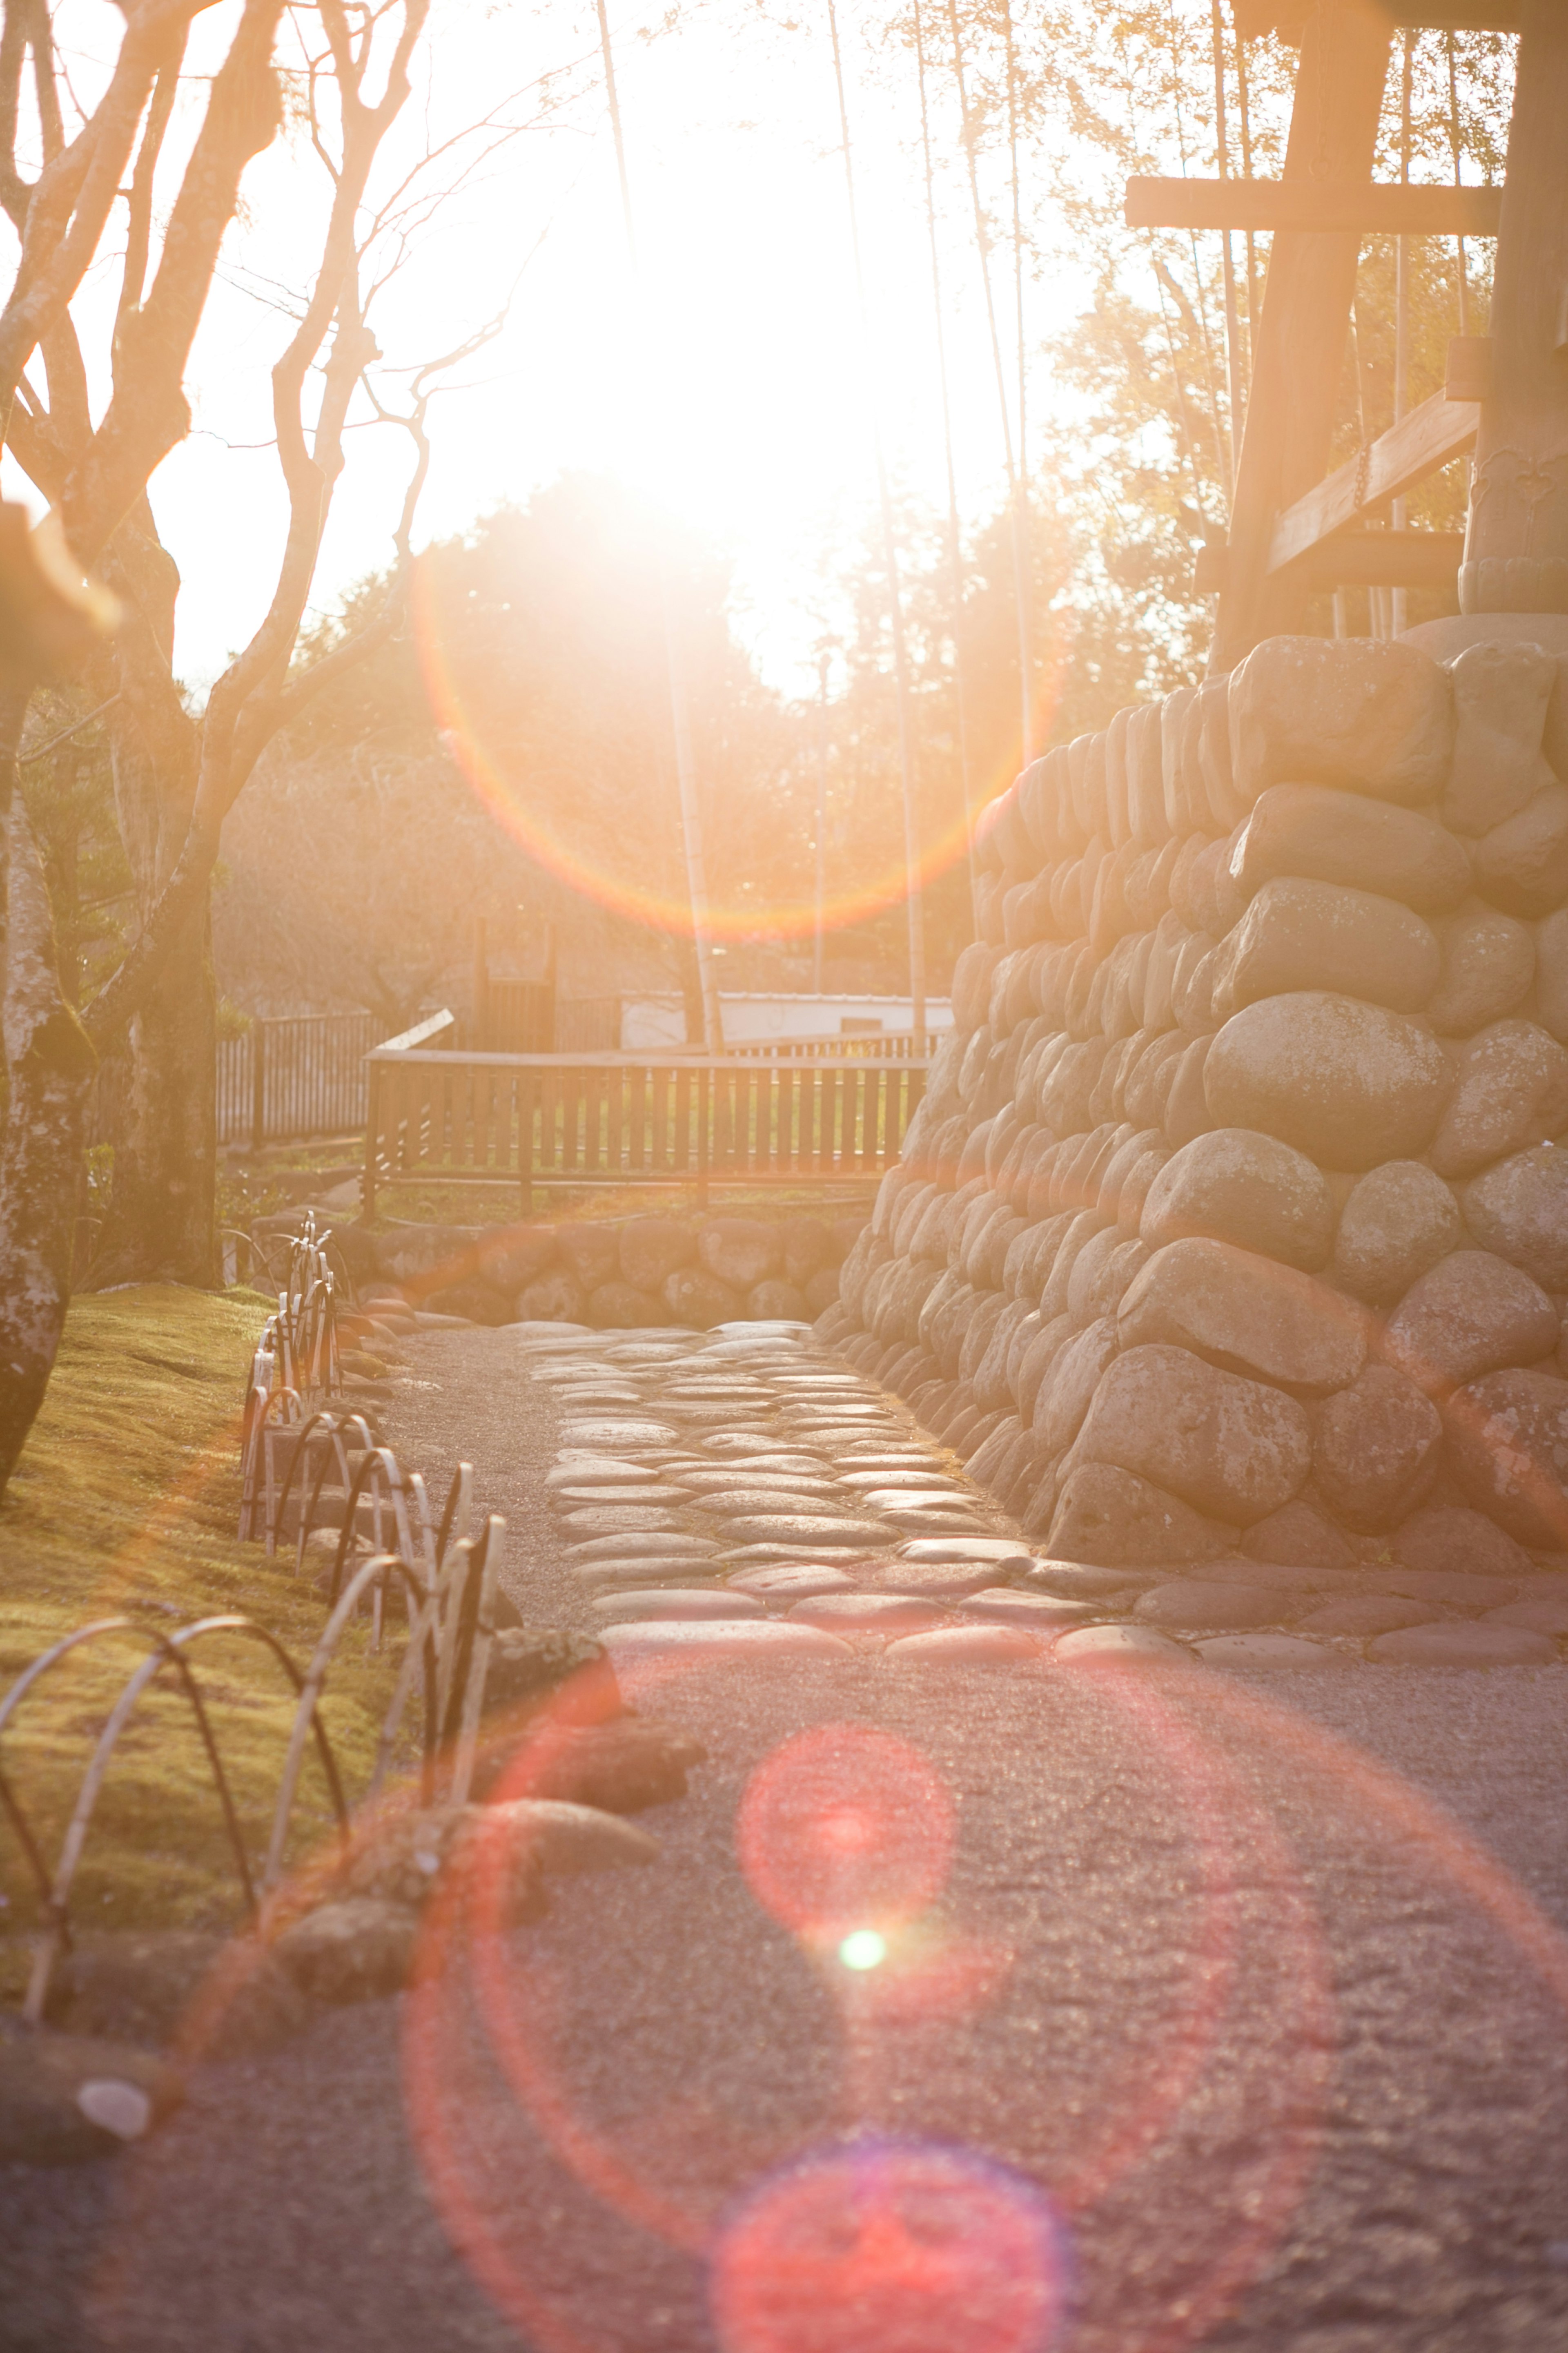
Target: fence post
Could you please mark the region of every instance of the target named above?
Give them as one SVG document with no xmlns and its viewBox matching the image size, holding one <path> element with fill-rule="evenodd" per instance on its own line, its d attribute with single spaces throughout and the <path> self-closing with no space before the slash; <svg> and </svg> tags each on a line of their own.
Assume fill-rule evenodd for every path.
<svg viewBox="0 0 1568 2353">
<path fill-rule="evenodd" d="M 698 1092 L 698 1161 L 697 1206 L 705 1211 L 709 1204 L 710 1127 L 712 1110 L 710 1066 L 705 1061 L 700 1068 Z"/>
<path fill-rule="evenodd" d="M 266 1023 L 258 1015 L 252 1020 L 252 1097 L 251 1147 L 253 1153 L 259 1153 L 265 1141 L 266 1111 Z"/>
<path fill-rule="evenodd" d="M 368 1068 L 367 1103 L 363 1174 L 362 1180 L 362 1217 L 367 1224 L 374 1215 L 376 1177 L 376 1159 L 378 1127 L 378 1089 L 379 1067 L 373 1054 L 366 1057 Z"/>
</svg>

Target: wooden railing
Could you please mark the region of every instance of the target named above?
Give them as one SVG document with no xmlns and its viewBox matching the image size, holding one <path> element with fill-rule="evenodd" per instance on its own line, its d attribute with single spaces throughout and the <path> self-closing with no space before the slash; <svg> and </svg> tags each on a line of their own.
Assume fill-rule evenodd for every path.
<svg viewBox="0 0 1568 2353">
<path fill-rule="evenodd" d="M 368 1055 L 369 1101 L 365 1149 L 364 1216 L 374 1215 L 377 1186 L 410 1181 L 518 1183 L 528 1208 L 533 1186 L 692 1185 L 702 1200 L 710 1180 L 807 1179 L 819 1182 L 875 1177 L 895 1160 L 925 1085 L 923 1064 L 892 1058 L 771 1062 L 651 1055 L 523 1056 L 440 1050 L 437 1024 L 430 1039 L 415 1030 Z"/>
<path fill-rule="evenodd" d="M 913 1032 L 871 1032 L 809 1038 L 756 1039 L 726 1041 L 725 1058 L 785 1061 L 810 1060 L 838 1061 L 868 1060 L 928 1062 L 942 1032 L 928 1032 L 918 1052 Z"/>
</svg>

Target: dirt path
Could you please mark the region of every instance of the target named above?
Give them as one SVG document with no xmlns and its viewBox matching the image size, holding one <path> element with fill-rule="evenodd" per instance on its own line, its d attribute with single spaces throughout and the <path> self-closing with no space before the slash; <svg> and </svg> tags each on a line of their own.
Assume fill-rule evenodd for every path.
<svg viewBox="0 0 1568 2353">
<path fill-rule="evenodd" d="M 1109 1675 L 1050 1662 L 917 1671 L 868 1648 L 837 1657 L 678 1668 L 657 1700 L 710 1746 L 689 1799 L 642 1818 L 665 1847 L 653 1869 L 559 1883 L 547 1922 L 450 1965 L 427 1993 L 332 2016 L 277 2058 L 199 2071 L 188 2108 L 145 2150 L 110 2168 L 0 2176 L 0 2345 L 44 2353 L 110 2346 L 132 2353 L 370 2353 L 528 2345 L 605 2353 L 1007 2353 L 1052 2343 L 1099 2353 L 1558 2353 L 1568 2329 L 1568 1683 L 1562 1669 Z M 432 1471 L 468 1451 L 483 1501 L 508 1514 L 510 1588 L 529 1617 L 588 1625 L 596 1613 L 541 1483 L 566 1417 L 502 1333 L 423 1335 L 390 1422 L 399 1447 Z M 882 1861 L 884 1952 L 856 1945 L 833 1855 L 813 1841 L 824 1796 Z"/>
</svg>

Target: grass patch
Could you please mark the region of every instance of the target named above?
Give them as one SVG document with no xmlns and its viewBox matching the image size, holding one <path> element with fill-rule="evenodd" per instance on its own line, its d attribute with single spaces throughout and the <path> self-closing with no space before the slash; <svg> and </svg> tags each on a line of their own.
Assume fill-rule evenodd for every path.
<svg viewBox="0 0 1568 2353">
<path fill-rule="evenodd" d="M 303 1668 L 325 1622 L 324 1604 L 308 1579 L 294 1577 L 291 1551 L 272 1559 L 235 1535 L 239 1498 L 238 1420 L 248 1356 L 269 1304 L 258 1294 L 143 1286 L 73 1302 L 48 1395 L 0 1510 L 0 1692 L 37 1654 L 79 1625 L 123 1613 L 165 1628 L 203 1616 L 241 1611 L 267 1626 Z M 79 1928 L 228 1925 L 241 1911 L 237 1877 L 191 1711 L 165 1674 L 145 1694 L 115 1750 L 76 1880 L 71 1911 Z M 5 1768 L 53 1866 L 90 1747 L 142 1648 L 131 1637 L 110 1637 L 64 1662 L 25 1700 L 5 1739 Z M 192 1654 L 255 1864 L 264 1854 L 293 1701 L 281 1670 L 254 1641 L 217 1635 Z M 350 1629 L 329 1676 L 323 1713 L 352 1797 L 364 1785 L 398 1652 L 370 1655 L 368 1625 Z M 16 1994 L 26 1955 L 16 1936 L 34 1919 L 31 1883 L 9 1826 L 0 1817 L 0 1999 Z M 325 1783 L 312 1760 L 303 1775 L 297 1832 L 301 1848 L 317 1841 L 331 1820 Z"/>
</svg>

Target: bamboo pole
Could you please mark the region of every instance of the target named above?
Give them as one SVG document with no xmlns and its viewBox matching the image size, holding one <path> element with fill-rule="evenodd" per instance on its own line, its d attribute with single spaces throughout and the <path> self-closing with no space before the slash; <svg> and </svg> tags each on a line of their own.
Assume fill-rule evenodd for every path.
<svg viewBox="0 0 1568 2353">
<path fill-rule="evenodd" d="M 704 1050 L 710 1056 L 723 1051 L 721 1015 L 708 921 L 708 896 L 701 818 L 690 733 L 689 690 L 663 550 L 658 555 L 658 589 L 671 713 L 689 911 L 703 1013 Z M 635 286 L 640 281 L 635 220 L 605 0 L 596 0 L 606 92 L 616 158 L 628 260 Z"/>
<path fill-rule="evenodd" d="M 863 271 L 849 126 L 835 0 L 828 0 L 828 17 L 838 106 L 852 259 L 865 356 L 894 658 L 906 869 L 910 982 L 915 1050 L 923 1053 L 925 1031 L 925 962 L 922 884 L 913 770 L 913 751 L 907 657 L 897 544 L 877 399 L 869 378 L 872 366 L 871 339 Z"/>
</svg>

